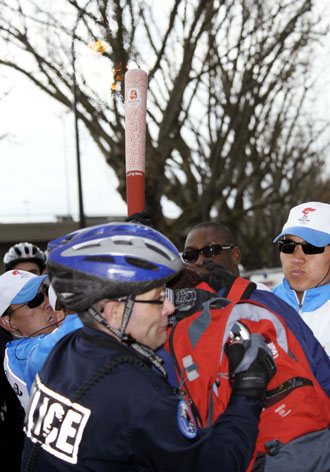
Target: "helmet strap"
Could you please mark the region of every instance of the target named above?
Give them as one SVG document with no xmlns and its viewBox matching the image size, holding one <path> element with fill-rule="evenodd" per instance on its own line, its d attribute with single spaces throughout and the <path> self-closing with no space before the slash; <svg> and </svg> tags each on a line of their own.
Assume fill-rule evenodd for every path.
<svg viewBox="0 0 330 472">
<path fill-rule="evenodd" d="M 135 341 L 129 346 L 132 348 L 136 351 L 141 355 L 149 360 L 153 365 L 155 367 L 160 371 L 165 378 L 167 378 L 167 374 L 166 371 L 163 366 L 163 362 L 164 362 L 162 358 L 156 354 L 154 350 L 146 346 Z"/>
<path fill-rule="evenodd" d="M 120 337 L 123 341 L 125 338 L 125 331 L 131 315 L 133 308 L 135 300 L 135 296 L 133 295 L 128 295 L 125 304 L 122 320 L 120 331 Z"/>
<path fill-rule="evenodd" d="M 115 329 L 111 327 L 101 315 L 94 307 L 90 307 L 87 311 L 96 321 L 105 327 L 112 333 L 114 334 L 121 339 L 121 334 L 120 330 Z"/>
<path fill-rule="evenodd" d="M 164 377 L 167 377 L 167 374 L 163 366 L 163 359 L 154 352 L 154 350 L 142 344 L 137 342 L 130 334 L 125 333 L 125 330 L 129 321 L 133 309 L 135 298 L 135 296 L 129 295 L 125 304 L 121 327 L 120 330 L 115 329 L 110 326 L 102 316 L 94 307 L 90 307 L 87 311 L 94 319 L 108 329 L 112 333 L 116 335 L 119 339 L 151 362 L 153 366 L 157 368 L 161 372 Z"/>
<path fill-rule="evenodd" d="M 129 345 L 136 341 L 128 334 L 124 332 L 126 328 L 133 309 L 135 297 L 130 295 L 127 299 L 124 310 L 122 320 L 121 327 L 120 329 L 116 329 L 110 326 L 100 313 L 100 312 L 93 307 L 88 308 L 87 312 L 99 323 L 108 329 L 112 333 L 116 335 L 121 341 L 125 342 Z"/>
<path fill-rule="evenodd" d="M 133 308 L 135 300 L 135 295 L 129 295 L 127 297 L 123 314 L 121 329 L 120 330 L 121 334 L 120 339 L 141 355 L 146 358 L 167 378 L 166 372 L 163 366 L 163 359 L 159 356 L 150 348 L 136 341 L 131 335 L 125 334 L 125 331 L 131 315 Z"/>
</svg>

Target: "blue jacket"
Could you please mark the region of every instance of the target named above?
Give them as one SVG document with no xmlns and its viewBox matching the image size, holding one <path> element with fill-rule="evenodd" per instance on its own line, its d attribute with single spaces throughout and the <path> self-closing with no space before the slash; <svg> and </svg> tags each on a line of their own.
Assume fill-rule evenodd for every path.
<svg viewBox="0 0 330 472">
<path fill-rule="evenodd" d="M 122 472 L 126 471 L 153 472 L 230 472 L 236 470 L 246 470 L 253 452 L 262 403 L 242 396 L 232 396 L 228 407 L 211 428 L 198 430 L 188 406 L 169 384 L 164 377 L 150 368 L 148 361 L 104 332 L 85 327 L 69 334 L 58 342 L 48 357 L 34 384 L 26 428 L 28 438 L 25 444 L 23 456 L 23 471 L 27 471 L 27 464 L 32 451 L 37 456 L 34 471 L 67 471 Z M 43 444 L 38 452 L 38 441 Z"/>
<path fill-rule="evenodd" d="M 286 279 L 287 278 L 283 278 L 283 283 L 274 288 L 273 291 L 277 296 L 284 300 L 290 305 L 298 312 L 311 312 L 316 310 L 326 303 L 329 299 L 330 293 L 330 285 L 328 284 L 310 289 L 304 291 L 304 295 L 303 302 L 300 306 L 298 299 L 294 290 L 290 286 Z"/>
<path fill-rule="evenodd" d="M 60 326 L 51 333 L 31 338 L 25 338 L 13 340 L 7 343 L 5 352 L 4 365 L 8 381 L 15 392 L 20 402 L 24 409 L 28 406 L 30 390 L 36 374 L 40 369 L 45 361 L 49 353 L 58 340 L 73 330 L 83 327 L 78 315 L 68 315 Z"/>
<path fill-rule="evenodd" d="M 305 290 L 301 302 L 299 301 L 296 293 L 290 286 L 285 277 L 282 284 L 274 288 L 274 293 L 284 300 L 296 310 L 298 311 L 300 317 L 310 328 L 322 346 L 329 357 L 330 357 L 330 283 L 321 286 Z"/>
</svg>

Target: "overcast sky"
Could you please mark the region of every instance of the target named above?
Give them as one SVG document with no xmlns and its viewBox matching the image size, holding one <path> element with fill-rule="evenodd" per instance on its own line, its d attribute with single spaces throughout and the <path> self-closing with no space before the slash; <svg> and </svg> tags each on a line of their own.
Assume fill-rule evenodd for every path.
<svg viewBox="0 0 330 472">
<path fill-rule="evenodd" d="M 11 92 L 0 101 L 0 134 L 9 133 L 10 137 L 0 141 L 1 172 L 0 177 L 0 222 L 13 221 L 49 220 L 53 215 L 72 215 L 78 218 L 78 202 L 76 156 L 74 136 L 74 120 L 73 113 L 67 112 L 61 105 L 50 99 L 25 79 L 12 73 Z M 117 179 L 114 173 L 106 163 L 103 157 L 91 140 L 81 128 L 81 161 L 85 214 L 90 215 L 126 215 L 126 205 L 116 191 Z"/>
</svg>

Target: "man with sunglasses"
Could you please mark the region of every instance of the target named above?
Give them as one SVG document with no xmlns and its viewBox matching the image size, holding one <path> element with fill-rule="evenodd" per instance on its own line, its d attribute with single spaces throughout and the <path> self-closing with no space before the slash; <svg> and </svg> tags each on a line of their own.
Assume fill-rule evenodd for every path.
<svg viewBox="0 0 330 472">
<path fill-rule="evenodd" d="M 58 312 L 54 312 L 49 302 L 48 295 L 48 287 L 45 283 L 46 275 L 38 276 L 30 272 L 19 270 L 10 270 L 0 276 L 0 326 L 10 334 L 12 339 L 6 345 L 4 361 L 4 368 L 9 382 L 23 407 L 27 406 L 29 395 L 29 391 L 22 375 L 22 371 L 28 362 L 29 354 L 37 345 L 41 336 L 54 331 L 57 327 L 60 321 Z"/>
<path fill-rule="evenodd" d="M 15 375 L 10 380 L 8 364 L 4 369 L 3 361 L 11 359 L 13 368 L 15 371 L 21 358 L 25 359 L 25 355 L 20 357 L 16 348 L 23 347 L 20 343 L 26 339 L 32 339 L 21 337 L 30 335 L 34 331 L 44 327 L 52 313 L 48 306 L 48 300 L 42 293 L 44 281 L 46 276 L 38 277 L 31 272 L 16 270 L 9 270 L 0 276 L 0 360 L 1 364 L 0 371 L 0 452 L 3 463 L 10 463 L 10 471 L 15 472 L 21 471 L 21 454 L 23 447 L 24 435 L 23 431 L 24 409 L 20 401 L 24 398 L 27 403 L 28 395 L 23 385 Z"/>
<path fill-rule="evenodd" d="M 273 289 L 274 293 L 295 308 L 305 322 L 311 329 L 330 357 L 330 205 L 322 202 L 308 202 L 297 205 L 290 210 L 288 219 L 284 226 L 282 232 L 272 241 L 278 243 L 280 258 L 284 274 L 283 283 Z"/>
<path fill-rule="evenodd" d="M 206 221 L 193 226 L 186 237 L 185 246 L 182 258 L 188 268 L 194 268 L 206 282 L 221 296 L 225 296 L 234 280 L 239 274 L 239 264 L 241 256 L 240 249 L 236 245 L 234 236 L 229 228 L 223 224 L 211 221 Z M 319 341 L 312 331 L 298 314 L 298 307 L 285 298 L 272 292 L 262 284 L 257 284 L 256 289 L 249 294 L 249 299 L 263 304 L 273 311 L 279 314 L 285 321 L 288 327 L 296 337 L 304 351 L 312 371 L 322 387 L 330 398 L 330 361 L 325 351 Z M 328 258 L 323 260 L 327 266 L 321 270 L 320 279 L 326 275 L 325 280 L 329 280 L 329 274 L 326 276 L 330 263 L 330 252 Z M 329 300 L 329 284 L 318 288 L 328 292 L 324 299 Z M 324 317 L 324 323 L 328 323 L 330 308 L 328 300 L 325 306 L 328 311 L 328 315 Z M 181 288 L 190 286 L 191 281 L 180 280 Z M 330 338 L 329 326 L 325 328 L 324 338 Z M 329 205 L 322 204 L 327 207 L 329 221 Z M 297 299 L 291 289 L 292 298 Z M 316 258 L 312 254 L 306 258 Z M 330 251 L 330 247 L 326 247 L 326 252 Z M 326 215 L 322 215 L 325 222 Z M 323 249 L 317 248 L 317 252 Z M 296 236 L 292 238 L 299 240 Z M 327 236 L 330 242 L 329 233 Z"/>
<path fill-rule="evenodd" d="M 241 258 L 241 253 L 235 242 L 234 236 L 228 227 L 219 223 L 211 222 L 204 222 L 194 226 L 189 232 L 186 238 L 184 251 L 182 254 L 182 258 L 185 263 L 193 266 L 199 271 L 206 271 L 203 263 L 205 259 L 211 259 L 215 262 L 223 266 L 234 275 L 239 276 L 239 265 Z"/>
</svg>

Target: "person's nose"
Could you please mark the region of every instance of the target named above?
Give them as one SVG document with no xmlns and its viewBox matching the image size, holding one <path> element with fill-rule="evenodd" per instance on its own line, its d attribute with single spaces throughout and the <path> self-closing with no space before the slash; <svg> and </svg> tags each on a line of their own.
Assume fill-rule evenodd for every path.
<svg viewBox="0 0 330 472">
<path fill-rule="evenodd" d="M 292 258 L 293 263 L 294 262 L 303 263 L 305 260 L 306 256 L 301 245 L 297 245 L 294 250 Z"/>
<path fill-rule="evenodd" d="M 45 310 L 49 311 L 53 311 L 53 309 L 49 301 L 48 295 L 45 294 L 44 297 L 43 306 Z"/>
<path fill-rule="evenodd" d="M 195 264 L 197 267 L 204 268 L 204 266 L 203 262 L 205 258 L 204 257 L 202 253 L 200 252 L 198 255 L 198 256 L 197 260 Z"/>
<path fill-rule="evenodd" d="M 167 316 L 171 314 L 175 311 L 175 307 L 173 303 L 168 299 L 170 298 L 165 297 L 162 307 L 162 311 L 161 314 Z"/>
</svg>

